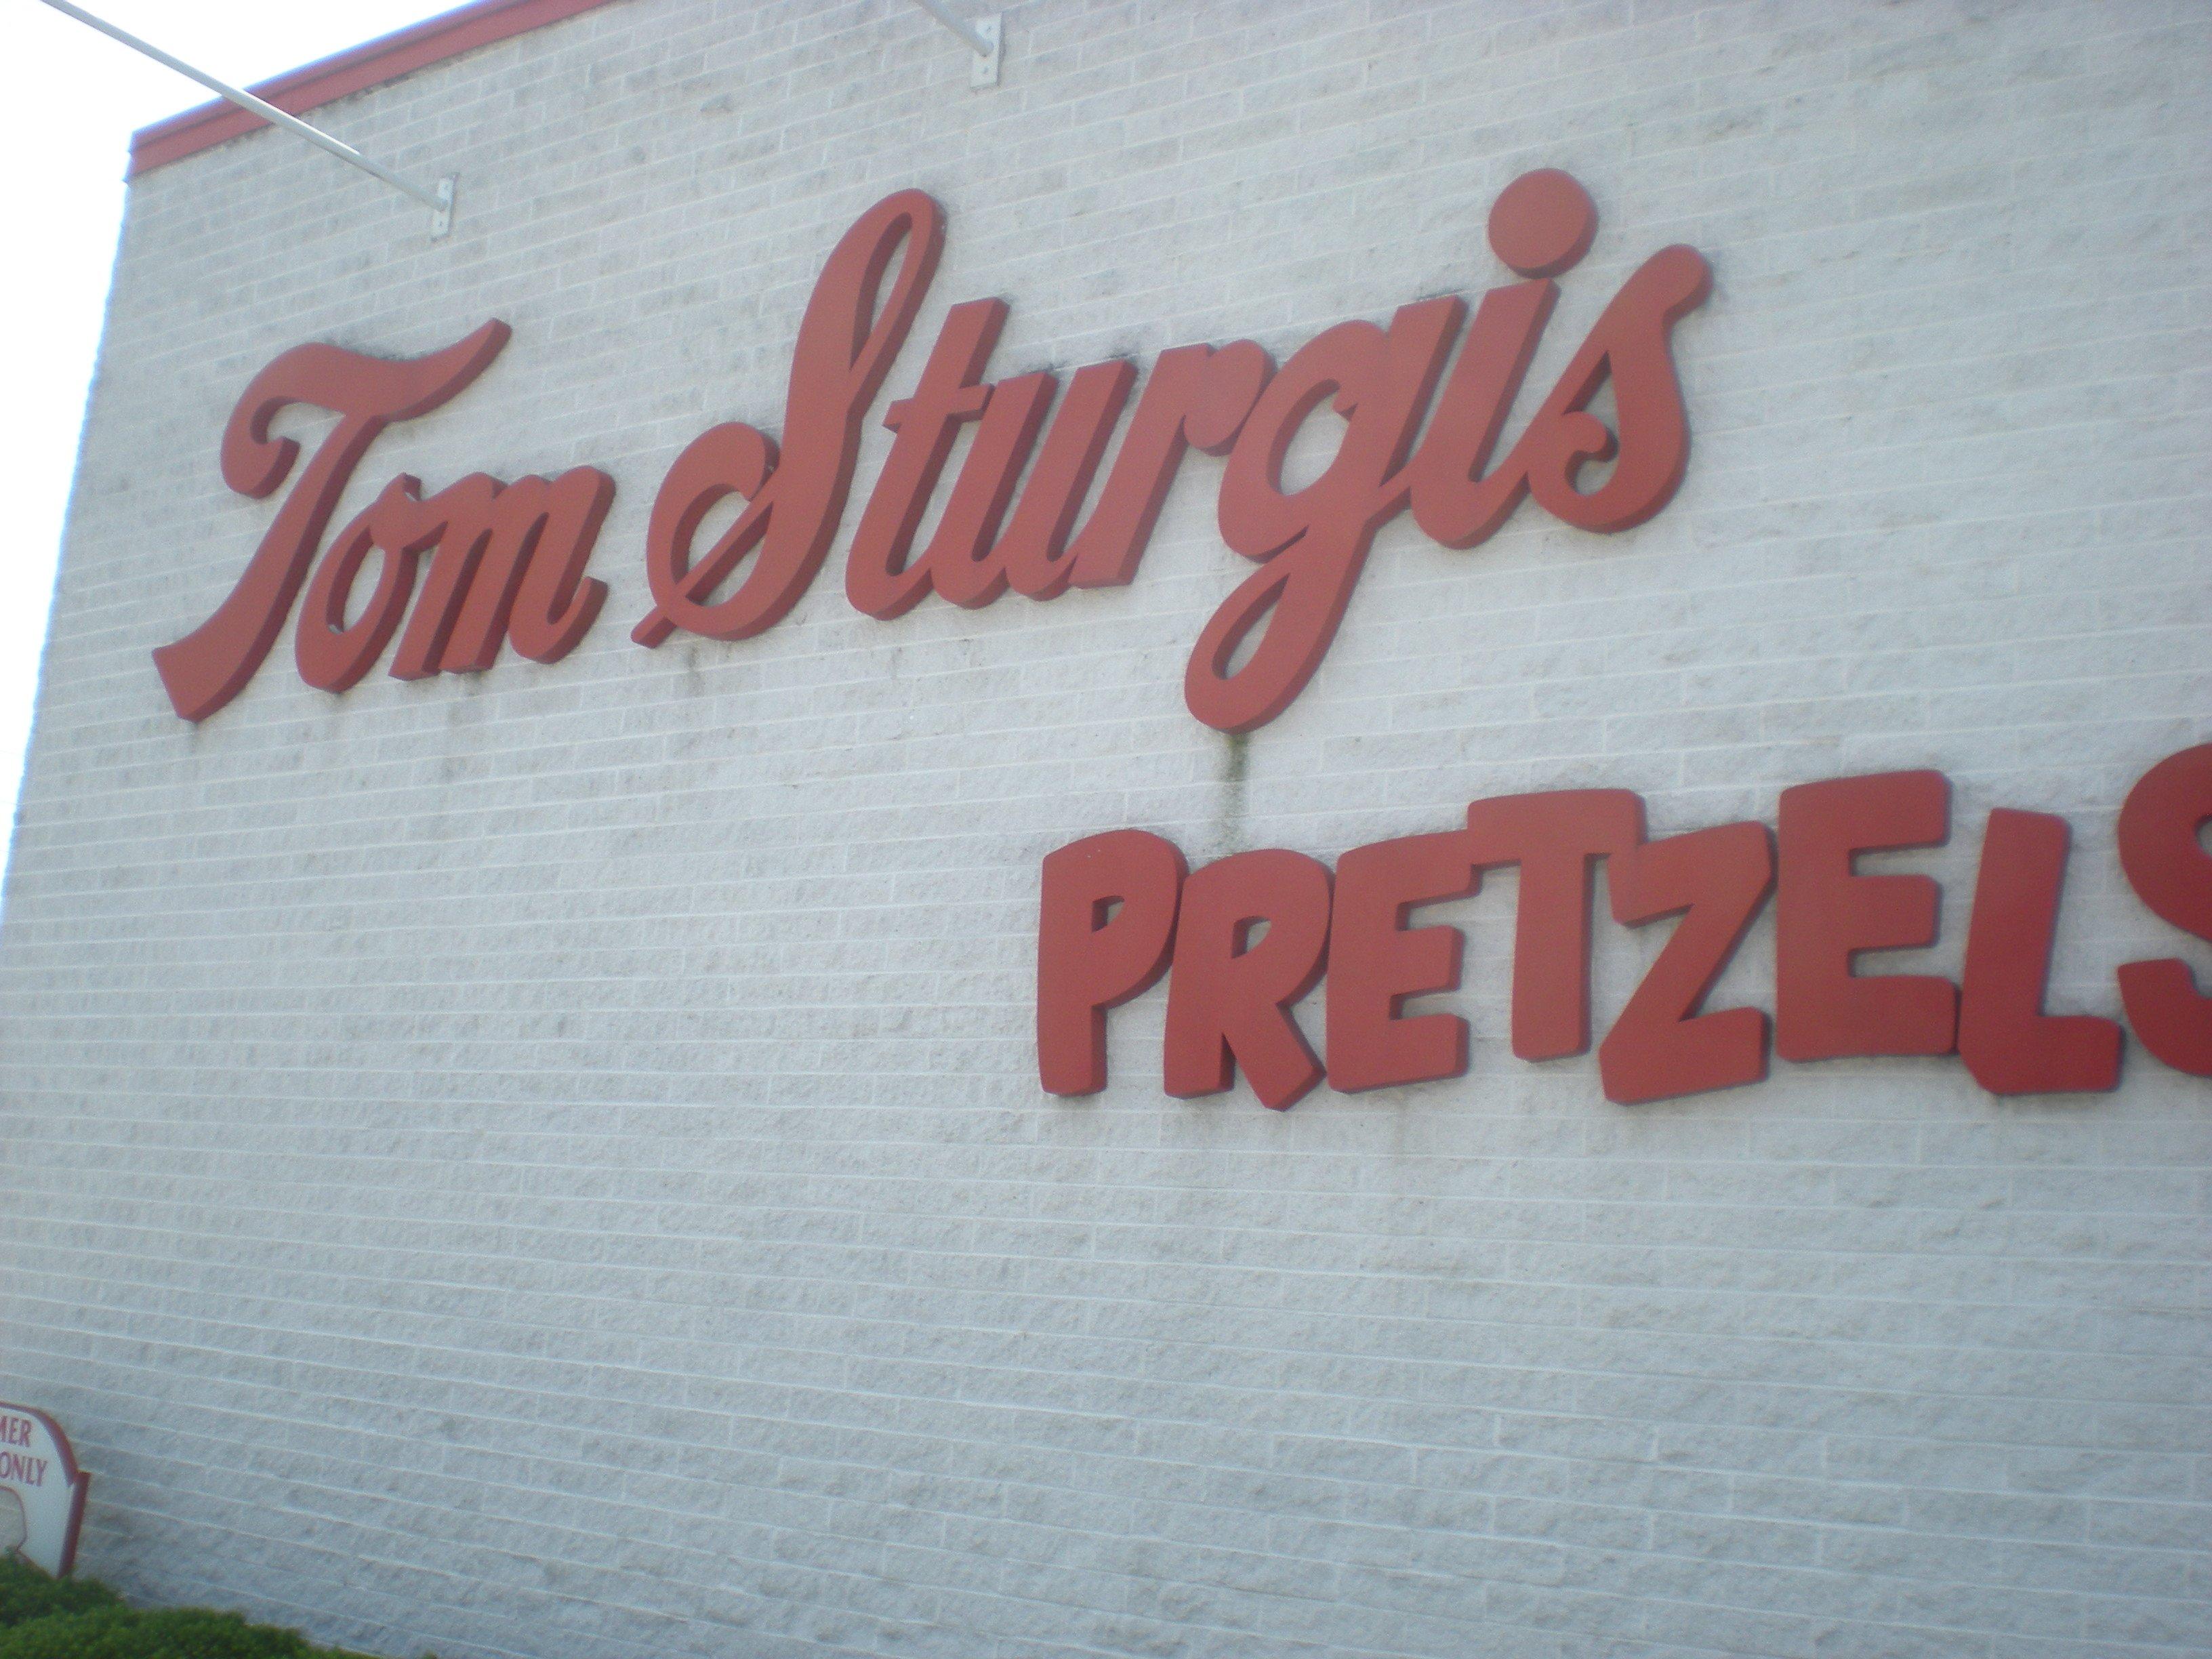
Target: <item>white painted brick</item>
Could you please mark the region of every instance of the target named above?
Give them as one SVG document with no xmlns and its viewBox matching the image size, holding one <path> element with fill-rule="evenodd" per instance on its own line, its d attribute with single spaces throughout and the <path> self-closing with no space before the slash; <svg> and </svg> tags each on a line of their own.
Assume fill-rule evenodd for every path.
<svg viewBox="0 0 2212 1659">
<path fill-rule="evenodd" d="M 1468 930 L 1468 1077 L 1291 1111 L 1159 1093 L 1160 993 L 1116 1013 L 1109 1091 L 1075 1103 L 1036 1092 L 1030 1030 L 1037 862 L 1079 835 L 1138 823 L 1203 859 L 1264 844 L 1315 853 L 1452 825 L 1472 797 L 1570 785 L 1643 790 L 1656 834 L 1772 812 L 1781 787 L 1845 771 L 1940 766 L 1955 782 L 1953 844 L 1905 860 L 1946 884 L 1939 971 L 1956 972 L 1984 817 L 1997 805 L 2063 812 L 2075 827 L 2052 1004 L 2111 1014 L 2114 963 L 2178 948 L 2118 878 L 2112 814 L 2146 765 L 2212 733 L 2203 441 L 2208 14 L 2192 0 L 2100 4 L 1020 0 L 1000 90 L 970 94 L 957 45 L 895 0 L 626 0 L 346 100 L 331 124 L 406 171 L 462 175 L 453 236 L 428 244 L 416 209 L 265 133 L 189 158 L 134 185 L 58 592 L 0 936 L 0 1393 L 56 1412 L 95 1475 L 84 1562 L 142 1598 L 232 1604 L 374 1650 L 471 1659 L 789 1659 L 836 1652 L 981 1659 L 2169 1659 L 2212 1644 L 2205 1303 L 2212 1099 L 2136 1048 L 2110 1097 L 1996 1102 L 1948 1060 L 1783 1065 L 1759 1088 L 1627 1112 L 1603 1103 L 1590 1060 L 1526 1066 L 1504 1052 L 1514 878 L 1431 913 Z M 1697 447 L 1680 498 L 1635 532 L 1586 538 L 1528 508 L 1471 553 L 1387 526 L 1328 662 L 1282 720 L 1231 745 L 1183 711 L 1184 654 L 1237 572 L 1213 525 L 1214 460 L 1192 461 L 1133 587 L 868 622 L 844 603 L 838 554 L 792 617 L 756 641 L 632 647 L 652 490 L 681 446 L 715 420 L 777 424 L 793 334 L 827 248 L 868 203 L 915 185 L 949 208 L 945 264 L 887 396 L 902 393 L 948 303 L 1008 296 L 1000 373 L 1248 335 L 1282 356 L 1328 324 L 1498 281 L 1481 228 L 1498 189 L 1534 165 L 1576 170 L 1604 216 L 1532 373 L 1524 418 L 1619 280 L 1668 240 L 1706 252 L 1717 288 L 1678 337 Z M 499 314 L 516 338 L 477 386 L 378 443 L 343 512 L 391 477 L 606 467 L 620 488 L 593 568 L 614 594 L 574 657 L 327 697 L 299 684 L 283 642 L 247 692 L 198 730 L 171 714 L 146 654 L 213 608 L 269 518 L 216 471 L 220 425 L 254 370 L 305 339 L 409 355 Z M 1657 945 L 1600 927 L 1601 1030 Z M 1716 997 L 1771 1008 L 1771 916 Z"/>
</svg>

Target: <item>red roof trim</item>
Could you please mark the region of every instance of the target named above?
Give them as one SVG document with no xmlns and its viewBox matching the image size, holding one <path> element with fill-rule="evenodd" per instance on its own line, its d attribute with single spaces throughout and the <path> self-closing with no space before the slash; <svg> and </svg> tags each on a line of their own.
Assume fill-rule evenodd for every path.
<svg viewBox="0 0 2212 1659">
<path fill-rule="evenodd" d="M 258 84 L 250 90 L 288 112 L 298 114 L 453 58 L 609 3 L 611 0 L 478 0 L 449 12 Z M 264 119 L 227 101 L 217 100 L 143 129 L 133 136 L 126 177 L 132 178 L 268 125 Z"/>
</svg>

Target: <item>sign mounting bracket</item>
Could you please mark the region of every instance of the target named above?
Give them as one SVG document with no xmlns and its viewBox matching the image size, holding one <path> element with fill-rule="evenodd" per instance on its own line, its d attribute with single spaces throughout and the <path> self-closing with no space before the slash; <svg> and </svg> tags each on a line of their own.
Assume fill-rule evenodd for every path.
<svg viewBox="0 0 2212 1659">
<path fill-rule="evenodd" d="M 988 89 L 999 86 L 1003 52 L 1003 14 L 996 12 L 970 19 L 952 9 L 944 0 L 919 0 L 919 3 L 945 27 L 961 39 L 972 52 L 969 87 L 975 89 Z"/>
</svg>

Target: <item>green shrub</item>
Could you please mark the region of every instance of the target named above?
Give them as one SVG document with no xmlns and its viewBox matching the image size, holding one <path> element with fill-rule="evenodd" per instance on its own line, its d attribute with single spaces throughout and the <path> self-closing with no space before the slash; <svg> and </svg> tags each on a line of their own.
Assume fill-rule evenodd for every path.
<svg viewBox="0 0 2212 1659">
<path fill-rule="evenodd" d="M 0 1632 L 27 1621 L 55 1614 L 73 1613 L 119 1605 L 119 1597 L 105 1585 L 92 1580 L 54 1578 L 20 1559 L 0 1553 Z"/>
<path fill-rule="evenodd" d="M 252 1626 L 237 1615 L 197 1609 L 143 1613 L 112 1607 L 86 1613 L 44 1618 L 0 1633 L 0 1659 L 306 1659 L 329 1652 L 312 1646 L 296 1634 L 267 1626 Z"/>
<path fill-rule="evenodd" d="M 33 1570 L 0 1563 L 0 1659 L 367 1659 L 312 1644 L 297 1633 L 272 1626 L 250 1624 L 238 1614 L 197 1609 L 141 1612 L 125 1607 L 112 1591 L 95 1581 L 55 1580 Z"/>
</svg>

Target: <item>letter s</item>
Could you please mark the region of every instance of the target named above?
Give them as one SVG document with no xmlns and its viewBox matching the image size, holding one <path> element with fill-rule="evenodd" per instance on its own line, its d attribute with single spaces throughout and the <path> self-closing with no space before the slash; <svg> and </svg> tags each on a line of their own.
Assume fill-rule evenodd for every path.
<svg viewBox="0 0 2212 1659">
<path fill-rule="evenodd" d="M 2212 743 L 2183 750 L 2153 767 L 2130 791 L 2117 823 L 2118 850 L 2125 877 L 2143 904 L 2160 919 L 2204 940 L 2212 941 L 2212 859 L 2197 837 L 2212 814 Z M 2149 1053 L 2172 1067 L 2197 1076 L 2212 1077 L 2212 998 L 2198 993 L 2190 965 L 2178 957 L 2128 963 L 2117 970 L 2127 1021 Z"/>
</svg>

